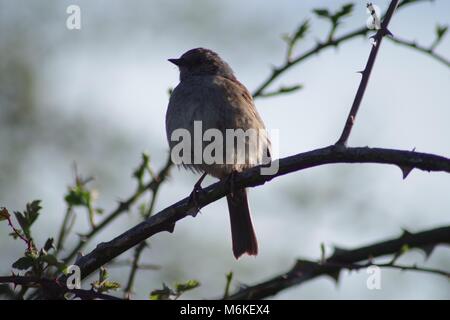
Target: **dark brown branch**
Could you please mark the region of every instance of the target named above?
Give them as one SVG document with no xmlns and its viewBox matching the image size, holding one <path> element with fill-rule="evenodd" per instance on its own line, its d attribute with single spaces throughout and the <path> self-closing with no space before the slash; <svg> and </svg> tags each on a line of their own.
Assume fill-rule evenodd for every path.
<svg viewBox="0 0 450 320">
<path fill-rule="evenodd" d="M 351 250 L 335 250 L 334 254 L 332 255 L 322 263 L 302 260 L 298 260 L 292 269 L 269 280 L 259 284 L 245 288 L 230 296 L 229 299 L 262 299 L 274 295 L 283 290 L 288 288 L 316 278 L 323 275 L 327 275 L 337 279 L 339 272 L 343 269 L 349 269 L 356 268 L 356 263 L 387 255 L 397 254 L 405 246 L 412 248 L 421 248 L 443 244 L 450 244 L 450 226 L 449 226 L 411 234 L 406 232 L 398 238 L 377 243 L 363 247 Z M 427 270 L 436 273 L 437 270 Z M 449 273 L 441 273 L 447 276 Z"/>
<path fill-rule="evenodd" d="M 143 251 L 147 245 L 145 241 L 143 241 L 137 245 L 134 251 L 133 260 L 128 264 L 131 265 L 130 274 L 129 272 L 127 283 L 124 289 L 124 294 L 126 299 L 130 299 L 133 292 L 134 283 L 137 272 L 139 268 L 139 262 L 141 255 Z"/>
<path fill-rule="evenodd" d="M 280 176 L 297 171 L 322 165 L 336 163 L 375 163 L 396 165 L 401 168 L 406 167 L 429 171 L 441 171 L 450 173 L 450 159 L 435 155 L 417 152 L 375 148 L 340 148 L 333 146 L 302 153 L 279 160 L 279 171 L 274 175 L 260 175 L 260 166 L 235 175 L 234 188 L 255 187 Z M 172 232 L 177 221 L 197 212 L 189 198 L 185 198 L 154 215 L 147 220 L 130 229 L 109 242 L 99 244 L 91 253 L 78 259 L 76 263 L 81 269 L 82 279 L 100 267 L 139 243 L 157 233 L 164 231 Z M 198 207 L 201 208 L 223 197 L 230 192 L 230 185 L 226 182 L 218 182 L 204 189 L 205 192 L 200 194 L 198 198 Z"/>
<path fill-rule="evenodd" d="M 67 234 L 69 234 L 70 228 L 74 225 L 70 222 L 74 220 L 73 209 L 72 205 L 68 205 L 59 233 L 56 248 L 56 253 L 58 253 L 63 249 L 63 245 L 66 238 Z"/>
<path fill-rule="evenodd" d="M 389 33 L 388 28 L 389 23 L 400 0 L 392 0 L 388 9 L 385 17 L 381 25 L 381 29 L 377 31 L 376 35 L 373 38 L 374 42 L 365 68 L 362 72 L 362 78 L 350 111 L 348 116 L 343 130 L 340 137 L 336 143 L 338 145 L 346 146 L 349 137 L 355 121 L 360 106 L 365 93 L 370 76 L 382 41 L 383 37 Z"/>
<path fill-rule="evenodd" d="M 359 36 L 364 36 L 368 34 L 370 30 L 364 27 L 351 32 L 345 34 L 330 41 L 323 43 L 318 43 L 316 46 L 297 57 L 290 60 L 284 65 L 273 69 L 271 75 L 254 91 L 253 96 L 254 98 L 263 97 L 266 95 L 265 90 L 282 74 L 294 66 L 304 61 L 318 53 L 327 48 L 334 47 L 338 46 L 341 43 Z"/>
<path fill-rule="evenodd" d="M 73 294 L 83 300 L 91 300 L 95 299 L 110 300 L 122 300 L 120 298 L 91 290 L 77 289 L 70 289 L 63 285 L 55 279 L 44 278 L 40 278 L 35 276 L 23 276 L 14 275 L 10 276 L 0 276 L 0 283 L 10 283 L 15 285 L 20 285 L 26 287 L 41 287 L 47 298 L 53 299 L 57 299 L 61 298 L 64 294 L 69 293 Z"/>
<path fill-rule="evenodd" d="M 439 269 L 434 268 L 420 267 L 416 265 L 403 265 L 397 264 L 393 262 L 385 263 L 374 263 L 370 261 L 363 264 L 353 263 L 349 264 L 343 263 L 334 263 L 326 262 L 322 264 L 318 263 L 316 264 L 340 268 L 340 270 L 344 269 L 351 270 L 349 271 L 364 269 L 368 268 L 372 266 L 376 266 L 380 268 L 388 268 L 395 269 L 403 271 L 413 271 L 432 274 L 443 276 L 450 279 L 450 272 Z"/>
<path fill-rule="evenodd" d="M 19 231 L 21 230 L 16 229 L 13 224 L 11 218 L 10 214 L 6 211 L 7 213 L 6 219 L 10 228 L 12 229 L 15 236 L 19 238 L 23 241 L 24 241 L 27 246 L 27 251 L 32 253 L 34 245 L 32 239 L 28 238 Z M 6 210 L 6 208 L 2 208 L 2 210 Z"/>
</svg>

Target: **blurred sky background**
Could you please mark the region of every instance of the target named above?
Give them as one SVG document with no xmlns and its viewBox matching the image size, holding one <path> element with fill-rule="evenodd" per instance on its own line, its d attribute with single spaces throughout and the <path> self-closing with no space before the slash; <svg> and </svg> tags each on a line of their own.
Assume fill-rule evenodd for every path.
<svg viewBox="0 0 450 320">
<path fill-rule="evenodd" d="M 65 211 L 64 194 L 73 180 L 73 162 L 84 176 L 95 175 L 94 187 L 99 190 L 98 205 L 108 212 L 135 190 L 132 172 L 140 162 L 140 152 L 149 151 L 154 169 L 164 165 L 168 150 L 164 125 L 169 89 L 178 83 L 178 70 L 166 60 L 178 56 L 188 49 L 201 46 L 215 50 L 232 66 L 238 78 L 252 91 L 269 75 L 271 65 L 279 65 L 284 59 L 285 47 L 280 35 L 293 31 L 317 7 L 337 8 L 350 1 L 236 1 L 165 1 L 161 0 L 101 1 L 0 0 L 0 206 L 22 211 L 27 201 L 42 199 L 43 212 L 33 228 L 35 237 L 40 246 L 47 237 L 56 235 Z M 330 254 L 334 245 L 351 248 L 400 235 L 402 227 L 413 232 L 450 224 L 450 179 L 448 174 L 413 171 L 405 181 L 397 167 L 377 165 L 328 165 L 284 176 L 250 191 L 250 202 L 260 246 L 260 255 L 235 261 L 232 255 L 228 213 L 223 199 L 206 207 L 195 219 L 187 218 L 177 224 L 174 234 L 162 233 L 151 238 L 151 248 L 145 251 L 143 262 L 158 264 L 162 270 L 139 272 L 135 297 L 145 299 L 152 289 L 191 279 L 198 279 L 203 285 L 182 297 L 189 298 L 212 298 L 223 294 L 226 273 L 233 270 L 235 277 L 234 285 L 256 283 L 289 269 L 297 258 L 319 259 L 322 241 Z M 387 41 L 383 43 L 349 143 L 353 146 L 371 146 L 422 151 L 450 157 L 450 69 L 423 54 Z M 255 100 L 268 129 L 280 129 L 280 157 L 333 144 L 340 133 L 360 79 L 356 71 L 363 69 L 370 50 L 370 41 L 361 37 L 345 43 L 337 49 L 329 49 L 287 72 L 271 87 L 301 83 L 306 88 L 293 94 Z M 428 274 L 382 270 L 382 290 L 367 290 L 365 271 L 344 273 L 338 285 L 323 277 L 280 293 L 275 298 L 298 299 L 327 298 L 331 299 L 358 298 L 450 298 L 450 284 L 445 278 Z M 433 40 L 436 23 L 449 24 L 450 1 L 438 0 L 433 3 L 418 4 L 401 10 L 393 17 L 390 29 L 395 35 L 427 45 Z M 174 167 L 169 181 L 162 186 L 156 210 L 161 209 L 188 195 L 198 177 Z M 11 264 L 24 251 L 23 244 L 8 237 L 9 228 L 4 222 L 0 227 L 0 274 L 9 274 Z M 422 252 L 412 251 L 399 260 L 405 264 L 412 263 L 450 270 L 449 248 L 439 247 L 426 262 Z M 88 252 L 96 243 L 111 239 L 141 221 L 136 207 L 100 234 L 83 252 Z M 364 1 L 355 1 L 358 5 L 337 34 L 364 26 L 367 19 Z M 310 36 L 296 48 L 301 51 L 311 47 L 316 39 L 323 39 L 328 29 L 328 22 L 312 19 Z M 75 3 L 81 7 L 82 28 L 78 32 L 66 29 L 66 7 Z M 111 278 L 124 283 L 130 268 L 111 268 Z M 75 230 L 82 233 L 87 227 L 87 214 L 80 210 Z M 436 51 L 449 58 L 450 40 L 448 36 Z M 378 0 L 375 4 L 385 9 L 390 1 Z M 207 179 L 205 185 L 215 180 Z"/>
</svg>

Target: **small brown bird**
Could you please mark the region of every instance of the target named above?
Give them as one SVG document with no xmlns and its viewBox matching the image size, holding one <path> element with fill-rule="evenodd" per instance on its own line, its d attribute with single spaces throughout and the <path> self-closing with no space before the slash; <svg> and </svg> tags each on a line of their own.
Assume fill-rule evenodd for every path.
<svg viewBox="0 0 450 320">
<path fill-rule="evenodd" d="M 200 121 L 202 133 L 212 129 L 226 137 L 228 130 L 241 129 L 246 132 L 252 129 L 258 132 L 257 141 L 239 135 L 232 143 L 233 148 L 216 149 L 215 151 L 224 161 L 211 162 L 204 159 L 200 161 L 183 161 L 181 165 L 194 171 L 204 173 L 192 192 L 194 193 L 206 174 L 222 179 L 228 179 L 234 172 L 238 172 L 270 160 L 270 142 L 266 133 L 264 125 L 254 105 L 252 97 L 248 90 L 237 80 L 230 66 L 211 50 L 202 48 L 196 48 L 186 52 L 178 59 L 169 59 L 169 61 L 178 66 L 180 73 L 180 82 L 171 95 L 166 115 L 166 130 L 171 152 L 178 142 L 171 138 L 176 129 L 186 129 L 191 135 L 195 135 L 194 122 Z M 256 255 L 258 251 L 258 246 L 251 219 L 246 189 L 233 190 L 227 197 L 231 226 L 233 249 L 234 257 L 238 258 L 243 254 Z M 193 140 L 188 151 L 191 160 L 195 158 L 194 144 Z M 209 143 L 200 137 L 200 145 L 203 152 Z M 244 150 L 235 147 L 240 143 L 246 146 Z M 222 146 L 227 145 L 224 140 Z"/>
</svg>

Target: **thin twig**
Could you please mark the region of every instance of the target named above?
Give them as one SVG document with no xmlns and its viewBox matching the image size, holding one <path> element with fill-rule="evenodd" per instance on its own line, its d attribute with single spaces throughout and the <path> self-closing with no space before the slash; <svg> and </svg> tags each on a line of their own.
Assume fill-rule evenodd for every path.
<svg viewBox="0 0 450 320">
<path fill-rule="evenodd" d="M 131 296 L 137 271 L 139 268 L 139 262 L 141 255 L 143 251 L 147 245 L 145 241 L 142 241 L 135 249 L 135 250 L 128 279 L 127 284 L 124 290 L 126 298 L 128 298 Z M 161 185 L 164 180 L 158 178 L 159 183 L 152 189 L 151 200 L 149 207 L 146 213 L 143 218 L 146 220 L 152 215 L 156 201 L 157 194 Z"/>
<path fill-rule="evenodd" d="M 383 38 L 385 35 L 389 34 L 388 25 L 400 0 L 392 0 L 388 9 L 385 17 L 381 25 L 381 29 L 377 31 L 376 35 L 373 37 L 374 41 L 367 63 L 365 68 L 362 72 L 362 78 L 350 111 L 345 124 L 344 128 L 340 137 L 336 143 L 336 145 L 342 146 L 346 146 L 358 112 L 360 106 L 365 93 L 370 76 Z"/>
<path fill-rule="evenodd" d="M 230 294 L 231 283 L 233 278 L 233 272 L 229 272 L 226 276 L 226 284 L 224 292 L 223 299 L 228 299 L 228 298 Z"/>
<path fill-rule="evenodd" d="M 27 246 L 27 250 L 28 252 L 32 252 L 33 250 L 33 244 L 32 239 L 29 239 L 23 235 L 22 234 L 19 230 L 15 228 L 12 222 L 11 216 L 9 214 L 6 218 L 8 222 L 8 224 L 13 231 L 15 235 L 25 242 L 25 243 Z"/>
<path fill-rule="evenodd" d="M 338 46 L 341 43 L 359 36 L 364 36 L 368 34 L 370 30 L 365 27 L 363 27 L 351 32 L 345 34 L 330 41 L 322 43 L 317 43 L 316 46 L 307 51 L 299 56 L 288 61 L 282 66 L 273 68 L 271 75 L 254 91 L 253 96 L 255 98 L 266 96 L 264 90 L 283 74 L 288 70 L 299 63 L 304 61 L 327 48 L 334 47 Z"/>
<path fill-rule="evenodd" d="M 253 93 L 253 98 L 263 97 L 265 94 L 265 90 L 276 80 L 283 74 L 288 70 L 327 48 L 337 47 L 344 42 L 348 41 L 360 36 L 366 36 L 371 31 L 365 26 L 346 33 L 344 35 L 334 38 L 322 43 L 318 42 L 314 47 L 307 51 L 301 54 L 295 58 L 289 57 L 282 66 L 273 68 L 271 73 L 268 78 L 261 83 Z M 423 0 L 409 1 L 405 0 L 399 3 L 397 10 L 412 4 L 416 4 L 422 2 L 430 2 L 430 0 Z M 381 17 L 384 18 L 385 14 Z"/>
<path fill-rule="evenodd" d="M 139 268 L 139 261 L 141 254 L 147 245 L 145 241 L 143 241 L 137 245 L 134 252 L 133 259 L 131 263 L 131 267 L 126 286 L 125 286 L 124 290 L 124 294 L 126 299 L 130 299 L 133 292 L 134 283 L 138 268 Z"/>
<path fill-rule="evenodd" d="M 426 47 L 419 44 L 414 41 L 410 41 L 398 38 L 399 37 L 396 36 L 392 37 L 388 37 L 388 40 L 389 39 L 395 43 L 399 44 L 403 46 L 415 49 L 419 52 L 421 52 L 429 56 L 439 62 L 450 68 L 450 60 L 441 55 L 437 53 L 431 48 L 426 48 Z"/>
<path fill-rule="evenodd" d="M 172 164 L 169 158 L 165 165 L 158 174 L 157 179 L 153 179 L 148 183 L 138 188 L 133 195 L 131 195 L 126 201 L 121 201 L 114 211 L 113 211 L 90 231 L 90 232 L 86 234 L 81 236 L 77 244 L 63 261 L 66 263 L 70 261 L 77 256 L 80 251 L 87 243 L 91 239 L 100 231 L 110 224 L 114 220 L 123 213 L 129 210 L 130 207 L 146 192 L 155 188 L 160 184 L 160 180 L 164 180 L 167 176 L 172 165 Z"/>
<path fill-rule="evenodd" d="M 73 213 L 72 206 L 68 205 L 62 224 L 60 228 L 56 247 L 56 254 L 60 252 L 60 251 L 63 247 L 64 242 L 68 233 L 68 232 L 70 225 L 69 223 L 71 219 Z"/>
</svg>

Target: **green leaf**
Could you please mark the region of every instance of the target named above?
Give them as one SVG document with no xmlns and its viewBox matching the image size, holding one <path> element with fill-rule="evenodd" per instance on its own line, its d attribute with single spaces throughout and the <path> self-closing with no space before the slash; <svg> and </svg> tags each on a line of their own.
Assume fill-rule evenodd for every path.
<svg viewBox="0 0 450 320">
<path fill-rule="evenodd" d="M 120 284 L 118 282 L 112 281 L 108 281 L 107 278 L 109 277 L 109 273 L 108 273 L 106 268 L 105 267 L 101 267 L 99 271 L 99 280 L 98 280 L 91 284 L 93 288 L 94 288 L 99 292 L 106 292 L 111 290 L 115 290 L 119 288 L 120 288 Z"/>
<path fill-rule="evenodd" d="M 52 254 L 46 254 L 48 255 L 43 255 L 39 257 L 39 260 L 43 262 L 47 263 L 47 265 L 56 267 L 61 272 L 67 268 L 66 264 L 59 260 L 58 260 L 56 256 Z"/>
<path fill-rule="evenodd" d="M 142 152 L 142 162 L 137 169 L 133 172 L 133 176 L 138 180 L 140 186 L 142 186 L 145 172 L 149 167 L 150 159 L 150 155 L 144 152 L 143 154 Z"/>
<path fill-rule="evenodd" d="M 352 13 L 354 6 L 354 4 L 352 3 L 348 3 L 342 6 L 340 11 L 339 11 L 334 15 L 337 16 L 339 18 L 346 16 Z"/>
<path fill-rule="evenodd" d="M 76 185 L 76 186 L 69 189 L 68 193 L 64 198 L 67 204 L 71 206 L 82 206 L 89 207 L 91 202 L 91 192 L 88 190 L 82 185 Z"/>
<path fill-rule="evenodd" d="M 403 254 L 409 251 L 410 249 L 409 245 L 407 244 L 405 244 L 401 247 L 400 252 L 402 254 Z"/>
<path fill-rule="evenodd" d="M 46 251 L 50 251 L 48 250 L 53 249 L 55 248 L 53 242 L 54 244 L 54 239 L 52 238 L 48 238 L 43 248 Z"/>
<path fill-rule="evenodd" d="M 444 26 L 438 25 L 436 27 L 436 38 L 437 36 L 436 42 L 440 42 L 448 30 L 448 26 Z"/>
<path fill-rule="evenodd" d="M 303 38 L 304 38 L 308 31 L 310 27 L 309 20 L 305 20 L 299 27 L 295 33 L 293 37 L 293 42 L 294 42 Z"/>
<path fill-rule="evenodd" d="M 313 9 L 313 11 L 316 15 L 320 17 L 329 18 L 331 17 L 329 12 L 328 9 Z"/>
<path fill-rule="evenodd" d="M 176 283 L 175 286 L 175 290 L 170 289 L 164 282 L 163 284 L 163 288 L 161 289 L 153 290 L 150 294 L 150 299 L 153 300 L 167 300 L 176 299 L 182 294 L 187 291 L 191 290 L 199 286 L 201 284 L 196 280 L 189 280 L 184 283 Z"/>
<path fill-rule="evenodd" d="M 118 282 L 112 281 L 104 281 L 99 289 L 100 292 L 107 292 L 111 290 L 116 290 L 120 288 L 120 284 Z"/>
<path fill-rule="evenodd" d="M 27 220 L 25 216 L 21 213 L 16 211 L 14 214 L 22 230 L 26 237 L 29 233 L 29 225 Z"/>
<path fill-rule="evenodd" d="M 146 203 L 143 203 L 139 205 L 138 209 L 141 216 L 145 218 L 147 215 L 148 210 L 147 205 Z"/>
<path fill-rule="evenodd" d="M 329 9 L 314 9 L 313 11 L 318 17 L 328 19 L 335 26 L 337 26 L 342 18 L 351 14 L 352 10 L 353 12 L 354 4 L 352 3 L 347 3 L 342 6 L 339 10 L 332 14 L 327 10 Z"/>
<path fill-rule="evenodd" d="M 31 226 L 36 220 L 39 214 L 39 212 L 41 208 L 40 204 L 40 200 L 36 200 L 26 205 L 26 210 L 22 213 L 18 212 L 14 212 L 14 214 L 23 232 L 23 233 L 27 239 L 31 239 L 31 235 L 30 230 Z"/>
<path fill-rule="evenodd" d="M 229 295 L 231 284 L 233 277 L 233 273 L 231 270 L 230 272 L 226 274 L 226 283 L 224 295 L 224 299 L 226 299 L 230 296 Z"/>
<path fill-rule="evenodd" d="M 286 86 L 281 86 L 278 90 L 261 94 L 262 97 L 271 97 L 294 92 L 303 88 L 303 85 L 299 84 L 294 84 L 296 85 Z"/>
<path fill-rule="evenodd" d="M 109 276 L 109 274 L 106 268 L 105 267 L 101 267 L 99 271 L 99 281 L 102 282 L 106 280 Z"/>
<path fill-rule="evenodd" d="M 120 284 L 118 282 L 112 281 L 104 281 L 100 282 L 98 281 L 94 281 L 96 282 L 92 283 L 92 287 L 98 292 L 102 293 L 107 292 L 111 290 L 117 290 L 119 287 L 120 289 Z"/>
<path fill-rule="evenodd" d="M 176 295 L 176 293 L 171 290 L 164 282 L 163 284 L 163 288 L 154 290 L 150 293 L 150 299 L 153 300 L 170 300 L 170 297 Z"/>
<path fill-rule="evenodd" d="M 181 294 L 185 292 L 193 289 L 199 286 L 201 284 L 196 280 L 188 280 L 187 282 L 183 283 L 179 283 L 175 284 L 175 289 L 178 294 Z"/>
<path fill-rule="evenodd" d="M 142 156 L 143 163 L 145 166 L 148 165 L 150 162 L 150 155 L 148 153 L 144 152 L 143 151 Z"/>
<path fill-rule="evenodd" d="M 40 209 L 42 208 L 40 205 L 41 200 L 35 200 L 31 203 L 28 203 L 26 207 L 25 215 L 28 221 L 30 227 L 36 220 L 39 214 Z"/>
<path fill-rule="evenodd" d="M 12 267 L 16 269 L 22 270 L 26 270 L 34 266 L 35 261 L 36 260 L 29 256 L 25 256 L 27 257 L 22 257 L 13 263 Z"/>
</svg>

